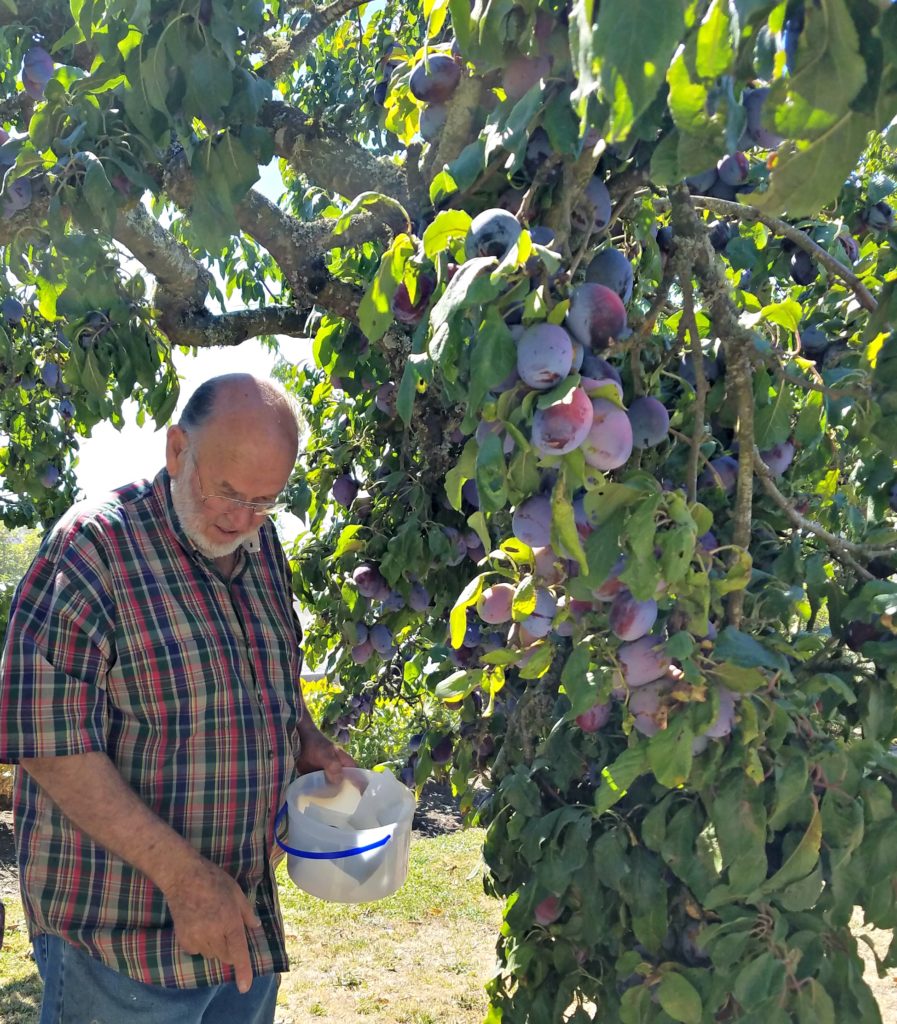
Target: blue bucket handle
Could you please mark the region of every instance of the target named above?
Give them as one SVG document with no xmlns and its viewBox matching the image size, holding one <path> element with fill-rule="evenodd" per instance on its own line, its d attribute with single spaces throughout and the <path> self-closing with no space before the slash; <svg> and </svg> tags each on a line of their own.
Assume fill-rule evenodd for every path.
<svg viewBox="0 0 897 1024">
<path fill-rule="evenodd" d="M 306 859 L 321 860 L 339 859 L 365 853 L 383 846 L 392 838 L 392 833 L 370 844 L 345 850 L 330 852 L 305 851 L 294 848 L 281 841 L 277 834 L 279 828 L 288 810 L 288 805 L 285 801 L 274 820 L 274 838 L 279 847 L 289 854 Z"/>
</svg>

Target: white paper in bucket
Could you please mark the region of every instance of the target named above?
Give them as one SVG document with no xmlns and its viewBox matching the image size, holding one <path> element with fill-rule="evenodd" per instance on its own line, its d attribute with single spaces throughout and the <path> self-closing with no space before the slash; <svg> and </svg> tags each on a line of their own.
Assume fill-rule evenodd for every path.
<svg viewBox="0 0 897 1024">
<path fill-rule="evenodd" d="M 288 870 L 293 883 L 313 895 L 337 902 L 365 902 L 389 895 L 401 886 L 407 872 L 411 822 L 416 802 L 413 793 L 396 780 L 389 770 L 377 773 L 361 769 L 346 769 L 342 788 L 327 783 L 322 771 L 303 776 L 290 784 L 286 802 L 278 814 L 275 824 L 275 841 L 289 854 Z M 288 842 L 282 841 L 276 834 L 283 819 L 288 815 Z"/>
</svg>

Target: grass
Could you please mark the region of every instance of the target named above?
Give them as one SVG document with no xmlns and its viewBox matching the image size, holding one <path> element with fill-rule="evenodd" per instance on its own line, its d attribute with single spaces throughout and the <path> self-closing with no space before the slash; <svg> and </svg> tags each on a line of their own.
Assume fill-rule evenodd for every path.
<svg viewBox="0 0 897 1024">
<path fill-rule="evenodd" d="M 480 1024 L 488 1006 L 483 987 L 493 968 L 495 940 L 501 916 L 500 904 L 483 894 L 479 868 L 482 832 L 472 829 L 430 838 L 413 838 L 408 879 L 396 895 L 375 903 L 360 905 L 329 904 L 306 895 L 292 884 L 282 860 L 277 869 L 291 970 L 282 977 L 276 1018 L 277 1024 L 438 1024 Z M 20 904 L 13 898 L 7 898 L 7 937 L 0 958 L 0 1020 L 5 1024 L 37 1024 L 41 984 L 30 951 Z"/>
</svg>

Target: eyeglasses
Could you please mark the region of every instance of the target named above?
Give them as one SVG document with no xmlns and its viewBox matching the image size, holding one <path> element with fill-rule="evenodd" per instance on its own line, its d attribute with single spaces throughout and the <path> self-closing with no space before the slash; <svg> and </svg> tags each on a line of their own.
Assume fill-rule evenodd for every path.
<svg viewBox="0 0 897 1024">
<path fill-rule="evenodd" d="M 288 506 L 287 501 L 263 502 L 253 502 L 216 494 L 205 495 L 196 460 L 191 453 L 190 457 L 199 487 L 201 500 L 208 509 L 222 513 L 234 512 L 242 509 L 250 511 L 253 516 L 262 517 L 275 514 L 285 510 Z"/>
</svg>

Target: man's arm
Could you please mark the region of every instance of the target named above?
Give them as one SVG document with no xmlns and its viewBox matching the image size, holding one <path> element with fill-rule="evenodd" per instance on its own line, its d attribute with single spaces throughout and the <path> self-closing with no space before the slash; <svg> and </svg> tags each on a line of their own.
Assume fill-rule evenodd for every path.
<svg viewBox="0 0 897 1024">
<path fill-rule="evenodd" d="M 163 892 L 169 904 L 179 945 L 188 953 L 217 959 L 235 966 L 237 987 L 243 993 L 253 984 L 245 927 L 259 927 L 259 922 L 247 898 L 233 878 L 198 853 L 181 835 L 155 815 L 128 785 L 107 755 L 98 751 L 75 755 L 21 759 L 20 763 L 73 824 L 113 854 L 119 856 L 149 878 Z"/>
</svg>

